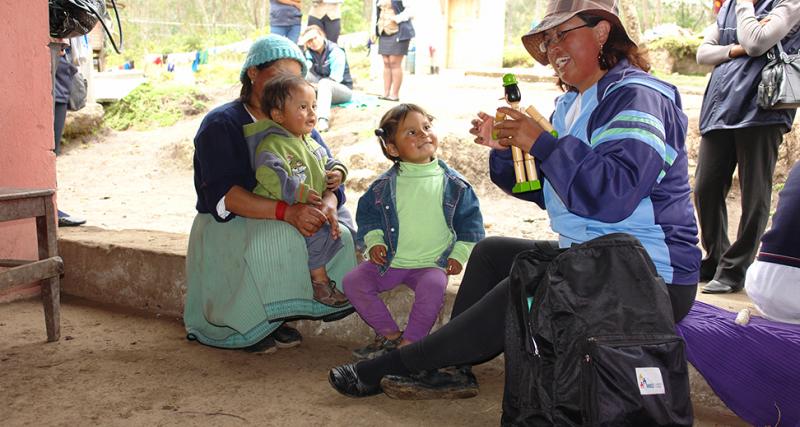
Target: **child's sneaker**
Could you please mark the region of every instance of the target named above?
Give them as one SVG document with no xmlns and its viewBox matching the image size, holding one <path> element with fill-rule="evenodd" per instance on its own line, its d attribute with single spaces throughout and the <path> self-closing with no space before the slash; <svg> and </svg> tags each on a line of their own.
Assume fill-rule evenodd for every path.
<svg viewBox="0 0 800 427">
<path fill-rule="evenodd" d="M 376 336 L 372 343 L 363 348 L 357 349 L 352 352 L 353 356 L 358 360 L 368 360 L 373 359 L 393 350 L 397 349 L 402 339 L 402 335 L 394 340 L 389 339 L 380 335 L 376 335 Z"/>
<path fill-rule="evenodd" d="M 328 283 L 320 282 L 316 282 L 312 281 L 313 293 L 313 299 L 322 304 L 333 307 L 341 307 L 347 305 L 349 302 L 348 298 L 340 291 L 336 287 L 336 283 L 331 279 Z"/>
</svg>

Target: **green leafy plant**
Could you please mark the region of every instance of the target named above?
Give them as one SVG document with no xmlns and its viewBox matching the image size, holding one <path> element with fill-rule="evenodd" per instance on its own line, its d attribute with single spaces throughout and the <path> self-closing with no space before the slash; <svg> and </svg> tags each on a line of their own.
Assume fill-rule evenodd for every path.
<svg viewBox="0 0 800 427">
<path fill-rule="evenodd" d="M 106 110 L 104 120 L 107 126 L 116 130 L 142 130 L 155 127 L 172 125 L 184 117 L 199 114 L 206 109 L 205 103 L 209 99 L 190 86 L 167 83 L 163 85 L 153 85 L 146 82 L 135 89 L 121 100 L 109 106 Z"/>
<path fill-rule="evenodd" d="M 648 44 L 648 49 L 662 49 L 667 51 L 672 56 L 677 59 L 680 59 L 688 57 L 693 58 L 696 56 L 697 50 L 702 42 L 701 38 L 694 36 L 685 37 L 679 36 L 665 36 L 654 41 Z"/>
</svg>

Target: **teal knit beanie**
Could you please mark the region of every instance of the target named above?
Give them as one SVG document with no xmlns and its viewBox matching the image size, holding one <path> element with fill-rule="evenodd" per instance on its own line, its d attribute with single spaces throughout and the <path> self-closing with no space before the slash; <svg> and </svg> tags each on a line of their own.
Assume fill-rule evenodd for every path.
<svg viewBox="0 0 800 427">
<path fill-rule="evenodd" d="M 307 68 L 306 61 L 304 56 L 297 45 L 287 38 L 283 36 L 271 34 L 265 37 L 260 38 L 254 42 L 250 48 L 241 70 L 240 76 L 240 80 L 243 84 L 247 79 L 247 69 L 250 67 L 285 58 L 294 59 L 299 62 L 302 68 L 302 76 L 306 76 Z"/>
</svg>

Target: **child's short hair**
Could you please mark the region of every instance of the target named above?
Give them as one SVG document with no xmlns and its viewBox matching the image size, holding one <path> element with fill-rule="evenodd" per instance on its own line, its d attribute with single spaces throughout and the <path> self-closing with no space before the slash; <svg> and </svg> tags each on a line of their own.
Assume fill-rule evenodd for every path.
<svg viewBox="0 0 800 427">
<path fill-rule="evenodd" d="M 401 123 L 409 113 L 414 112 L 424 115 L 431 123 L 435 119 L 421 107 L 415 104 L 407 103 L 403 103 L 394 107 L 385 113 L 380 122 L 379 128 L 375 130 L 375 134 L 378 138 L 383 153 L 385 157 L 394 162 L 401 161 L 398 157 L 391 156 L 386 149 L 386 144 L 393 144 L 396 133 Z"/>
<path fill-rule="evenodd" d="M 271 113 L 272 109 L 276 109 L 283 111 L 287 100 L 290 98 L 293 90 L 306 86 L 314 87 L 302 77 L 290 74 L 279 74 L 264 85 L 261 100 L 261 108 L 262 112 L 272 119 Z"/>
</svg>

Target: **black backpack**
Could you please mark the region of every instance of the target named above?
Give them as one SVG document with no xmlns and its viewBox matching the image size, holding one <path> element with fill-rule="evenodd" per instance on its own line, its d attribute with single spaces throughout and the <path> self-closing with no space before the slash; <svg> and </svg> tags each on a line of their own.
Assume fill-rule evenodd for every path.
<svg viewBox="0 0 800 427">
<path fill-rule="evenodd" d="M 692 426 L 693 419 L 684 342 L 676 335 L 668 291 L 647 253 L 635 237 L 625 234 L 612 234 L 563 250 L 543 245 L 518 255 L 511 270 L 509 292 L 510 302 L 506 317 L 505 359 L 506 373 L 502 425 L 551 426 Z M 531 295 L 533 305 L 528 309 Z"/>
</svg>

